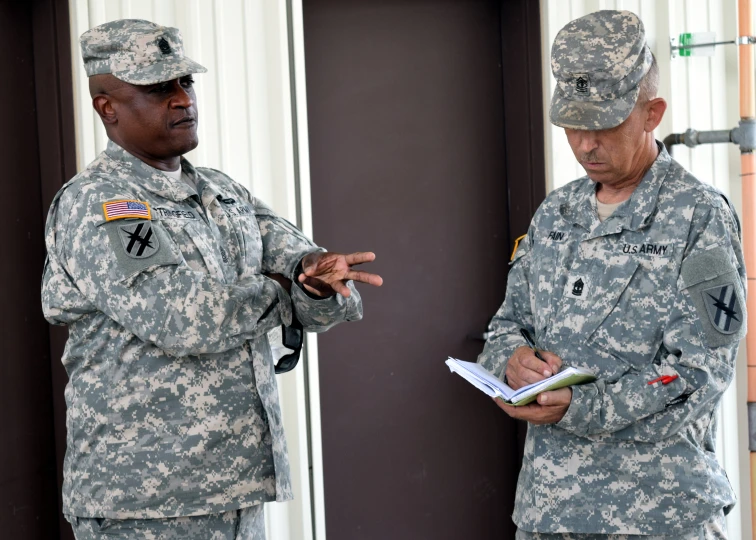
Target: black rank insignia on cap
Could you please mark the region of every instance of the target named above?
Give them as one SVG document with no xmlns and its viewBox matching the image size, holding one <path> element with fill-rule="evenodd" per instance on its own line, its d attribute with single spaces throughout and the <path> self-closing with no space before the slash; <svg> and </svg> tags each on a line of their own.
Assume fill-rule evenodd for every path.
<svg viewBox="0 0 756 540">
<path fill-rule="evenodd" d="M 170 45 L 168 41 L 163 37 L 161 37 L 158 41 L 158 46 L 163 54 L 171 54 L 172 50 Z"/>
<path fill-rule="evenodd" d="M 125 250 L 128 256 L 137 259 L 148 258 L 157 252 L 159 247 L 159 242 L 157 236 L 153 234 L 153 225 L 149 222 L 140 222 L 129 225 L 120 225 L 118 229 L 120 239 Z"/>
<path fill-rule="evenodd" d="M 579 76 L 575 81 L 575 88 L 578 93 L 588 93 L 589 89 L 589 81 L 587 76 Z"/>
<path fill-rule="evenodd" d="M 742 310 L 735 289 L 734 284 L 727 284 L 722 286 L 718 286 L 704 290 L 702 292 L 708 315 L 713 326 L 720 332 L 724 334 L 734 334 L 741 328 L 742 322 Z"/>
</svg>

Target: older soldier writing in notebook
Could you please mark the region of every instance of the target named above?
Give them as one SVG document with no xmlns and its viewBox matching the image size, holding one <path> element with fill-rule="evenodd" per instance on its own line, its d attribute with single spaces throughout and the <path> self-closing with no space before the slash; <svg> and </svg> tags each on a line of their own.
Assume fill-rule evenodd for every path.
<svg viewBox="0 0 756 540">
<path fill-rule="evenodd" d="M 283 325 L 323 332 L 339 322 L 360 320 L 363 308 L 352 280 L 381 285 L 380 276 L 354 271 L 350 266 L 374 260 L 372 253 L 341 254 L 325 252 L 221 171 L 193 167 L 182 155 L 196 147 L 198 114 L 192 74 L 207 71 L 184 55 L 179 31 L 138 20 L 122 20 L 98 26 L 80 37 L 94 107 L 105 126 L 109 140 L 106 151 L 61 189 L 50 208 L 46 231 L 47 258 L 42 290 L 44 311 L 50 322 L 69 325 L 69 337 L 63 358 L 70 380 L 66 389 L 68 437 L 64 471 L 63 508 L 78 540 L 115 539 L 263 540 L 263 502 L 293 497 L 268 331 Z"/>
<path fill-rule="evenodd" d="M 587 175 L 551 193 L 534 216 L 526 238 L 519 244 L 509 273 L 507 294 L 479 362 L 516 388 L 543 379 L 567 365 L 591 369 L 599 378 L 595 382 L 543 393 L 535 404 L 519 408 L 500 405 L 506 413 L 529 423 L 513 518 L 519 539 L 725 539 L 724 516 L 736 499 L 714 452 L 717 404 L 732 379 L 738 343 L 745 333 L 745 276 L 738 218 L 723 194 L 697 180 L 673 160 L 653 135 L 666 109 L 666 102 L 657 96 L 658 72 L 639 17 L 627 11 L 599 11 L 571 22 L 559 32 L 552 47 L 551 62 L 557 85 L 550 108 L 550 121 L 564 128 L 568 142 Z M 522 327 L 531 332 L 544 359 L 538 360 L 521 335 Z"/>
</svg>

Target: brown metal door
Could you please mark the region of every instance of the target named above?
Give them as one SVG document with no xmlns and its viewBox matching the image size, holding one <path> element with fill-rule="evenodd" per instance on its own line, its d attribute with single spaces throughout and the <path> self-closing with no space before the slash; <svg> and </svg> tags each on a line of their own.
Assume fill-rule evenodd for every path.
<svg viewBox="0 0 756 540">
<path fill-rule="evenodd" d="M 19 540 L 45 540 L 74 538 L 60 511 L 60 469 L 65 441 L 63 390 L 66 380 L 59 356 L 66 333 L 50 330 L 41 313 L 40 288 L 45 253 L 43 233 L 44 219 L 53 195 L 66 179 L 75 173 L 75 161 L 68 8 L 66 0 L 0 0 L 0 154 L 3 206 L 0 216 L 3 250 L 0 272 L 0 410 L 0 538 Z"/>
<path fill-rule="evenodd" d="M 305 0 L 304 5 L 305 56 L 315 241 L 335 251 L 374 250 L 379 257 L 372 267 L 386 280 L 382 289 L 361 288 L 366 312 L 362 322 L 337 328 L 319 338 L 319 354 L 325 482 L 326 529 L 329 540 L 386 539 L 503 539 L 515 537 L 510 516 L 519 464 L 517 426 L 485 396 L 448 371 L 443 362 L 448 355 L 474 361 L 483 344 L 468 336 L 481 333 L 503 299 L 512 238 L 524 233 L 531 215 L 543 195 L 542 129 L 538 35 L 538 3 L 459 0 Z"/>
</svg>

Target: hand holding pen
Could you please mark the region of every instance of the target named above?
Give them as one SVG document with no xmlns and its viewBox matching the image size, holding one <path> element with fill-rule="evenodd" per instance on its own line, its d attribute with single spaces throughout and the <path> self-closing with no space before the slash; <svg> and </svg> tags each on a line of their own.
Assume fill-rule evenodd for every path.
<svg viewBox="0 0 756 540">
<path fill-rule="evenodd" d="M 508 385 L 515 390 L 532 383 L 539 382 L 558 372 L 562 364 L 561 358 L 550 352 L 538 349 L 530 333 L 524 327 L 520 331 L 528 346 L 517 348 L 509 360 L 505 372 Z"/>
<path fill-rule="evenodd" d="M 541 355 L 532 337 L 529 332 L 525 328 L 521 328 L 520 332 L 523 337 L 530 348 L 534 351 L 534 355 L 540 360 L 545 361 Z"/>
</svg>

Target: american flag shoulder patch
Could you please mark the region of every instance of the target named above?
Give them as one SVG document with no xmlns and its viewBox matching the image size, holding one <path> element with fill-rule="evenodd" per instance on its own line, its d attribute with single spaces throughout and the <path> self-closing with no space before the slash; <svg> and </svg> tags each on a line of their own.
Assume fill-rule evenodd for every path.
<svg viewBox="0 0 756 540">
<path fill-rule="evenodd" d="M 117 200 L 103 203 L 104 216 L 106 221 L 111 221 L 126 218 L 138 218 L 151 220 L 151 210 L 149 205 L 146 201 L 130 200 Z"/>
</svg>

